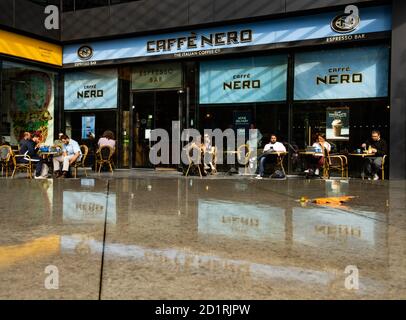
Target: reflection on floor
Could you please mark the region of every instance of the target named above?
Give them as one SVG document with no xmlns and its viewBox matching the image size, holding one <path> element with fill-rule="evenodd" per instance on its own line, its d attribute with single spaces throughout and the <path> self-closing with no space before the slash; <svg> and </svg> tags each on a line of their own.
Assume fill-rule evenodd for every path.
<svg viewBox="0 0 406 320">
<path fill-rule="evenodd" d="M 259 181 L 251 179 L 193 179 L 140 175 L 136 177 L 37 181 L 1 179 L 2 191 L 0 195 L 0 257 L 0 299 L 99 299 L 159 299 L 343 299 L 406 298 L 406 251 L 405 182 L 320 181 L 314 180 Z M 344 199 L 351 196 L 348 202 L 306 201 L 302 199 Z M 357 279 L 348 287 L 349 277 L 359 275 Z M 56 267 L 57 273 L 50 272 L 49 266 Z M 357 270 L 356 275 L 348 270 Z"/>
</svg>

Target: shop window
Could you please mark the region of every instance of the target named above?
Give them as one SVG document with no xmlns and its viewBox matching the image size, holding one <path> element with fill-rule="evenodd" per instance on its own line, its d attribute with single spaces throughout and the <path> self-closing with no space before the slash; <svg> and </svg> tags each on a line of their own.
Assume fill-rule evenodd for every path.
<svg viewBox="0 0 406 320">
<path fill-rule="evenodd" d="M 52 144 L 54 139 L 55 115 L 57 96 L 56 92 L 57 74 L 37 68 L 15 63 L 3 62 L 2 73 L 2 86 L 0 114 L 0 135 L 4 137 L 11 145 L 17 145 L 22 136 L 25 131 L 40 133 L 43 141 L 48 144 Z"/>
<path fill-rule="evenodd" d="M 367 141 L 370 137 L 372 130 L 379 130 L 383 139 L 389 141 L 390 108 L 388 99 L 382 99 L 378 100 L 353 101 L 337 102 L 327 102 L 299 103 L 295 104 L 293 110 L 292 139 L 291 143 L 296 150 L 302 150 L 316 141 L 317 134 L 321 133 L 326 135 L 328 141 L 332 146 L 332 153 L 346 154 L 353 152 L 360 147 L 363 142 Z M 298 161 L 292 164 L 292 168 L 294 172 L 299 172 L 304 169 L 302 162 Z"/>
</svg>

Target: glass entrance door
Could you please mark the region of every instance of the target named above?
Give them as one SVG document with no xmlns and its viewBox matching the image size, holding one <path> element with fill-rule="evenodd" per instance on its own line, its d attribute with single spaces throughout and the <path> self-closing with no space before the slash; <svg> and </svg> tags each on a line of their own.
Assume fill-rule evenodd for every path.
<svg viewBox="0 0 406 320">
<path fill-rule="evenodd" d="M 161 91 L 137 92 L 133 94 L 134 107 L 133 112 L 133 126 L 134 130 L 133 135 L 133 167 L 150 168 L 154 167 L 149 160 L 149 153 L 152 147 L 155 142 L 151 142 L 150 137 L 151 130 L 158 129 L 163 129 L 167 131 L 169 135 L 171 144 L 172 128 L 172 121 L 179 121 L 179 96 L 177 91 L 171 90 L 173 91 Z M 175 167 L 170 165 L 162 165 L 165 167 Z"/>
</svg>

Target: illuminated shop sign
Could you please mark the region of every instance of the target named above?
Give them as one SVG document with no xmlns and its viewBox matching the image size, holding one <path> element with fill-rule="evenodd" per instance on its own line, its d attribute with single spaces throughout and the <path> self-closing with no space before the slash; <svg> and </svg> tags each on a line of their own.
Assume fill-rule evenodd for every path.
<svg viewBox="0 0 406 320">
<path fill-rule="evenodd" d="M 198 36 L 197 35 L 193 35 L 186 37 L 171 38 L 162 40 L 153 40 L 147 42 L 147 53 L 162 52 L 167 52 L 169 51 L 187 49 L 187 50 L 200 48 L 204 48 L 216 46 L 223 46 L 227 45 L 245 43 L 249 43 L 253 41 L 253 30 L 240 30 L 242 31 L 219 32 L 206 35 L 202 34 Z"/>
<path fill-rule="evenodd" d="M 62 67 L 62 47 L 54 44 L 43 41 L 30 38 L 25 36 L 2 30 L 0 30 L 0 54 L 4 54 L 35 61 Z"/>
<path fill-rule="evenodd" d="M 117 108 L 118 73 L 114 68 L 110 70 L 95 70 L 84 72 L 67 73 L 65 76 L 65 110 L 78 110 L 101 109 L 110 109 Z"/>
<path fill-rule="evenodd" d="M 202 62 L 200 66 L 200 104 L 216 104 L 239 103 L 281 101 L 286 100 L 287 66 L 287 56 L 283 55 L 258 57 L 239 59 Z"/>
<path fill-rule="evenodd" d="M 295 100 L 328 100 L 348 98 L 366 98 L 387 97 L 389 88 L 389 48 L 385 46 L 376 46 L 372 47 L 363 47 L 322 51 L 298 53 L 295 57 Z"/>
<path fill-rule="evenodd" d="M 250 23 L 216 27 L 186 31 L 182 31 L 159 35 L 152 35 L 129 38 L 68 45 L 64 47 L 63 63 L 67 67 L 74 67 L 89 66 L 122 62 L 123 63 L 149 60 L 187 58 L 238 52 L 242 49 L 246 51 L 264 50 L 276 48 L 298 46 L 302 45 L 327 44 L 334 42 L 345 42 L 387 38 L 392 28 L 391 6 L 379 6 L 359 9 L 357 14 L 347 8 L 333 12 Z"/>
<path fill-rule="evenodd" d="M 158 89 L 163 89 L 180 88 L 182 85 L 182 69 L 181 64 L 178 63 L 174 64 L 164 64 L 150 65 L 138 66 L 133 69 L 132 78 L 132 90 Z"/>
</svg>

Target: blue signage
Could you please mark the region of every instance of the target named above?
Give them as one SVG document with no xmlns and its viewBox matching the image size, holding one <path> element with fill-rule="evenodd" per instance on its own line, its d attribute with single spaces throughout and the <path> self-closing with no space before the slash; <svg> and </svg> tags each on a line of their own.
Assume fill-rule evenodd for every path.
<svg viewBox="0 0 406 320">
<path fill-rule="evenodd" d="M 69 73 L 65 74 L 65 80 L 64 84 L 65 92 L 65 101 L 64 105 L 66 110 L 78 110 L 101 109 L 112 109 L 117 108 L 118 76 L 116 69 L 104 70 L 95 69 L 90 71 Z"/>
<path fill-rule="evenodd" d="M 366 34 L 390 31 L 392 27 L 391 6 L 378 6 L 380 7 L 360 8 L 359 17 L 347 31 L 337 28 L 346 24 L 343 17 L 344 10 L 334 12 L 260 22 L 208 28 L 186 32 L 177 32 L 160 35 L 143 36 L 134 38 L 99 41 L 84 45 L 76 44 L 64 46 L 63 61 L 64 65 L 81 66 L 89 66 L 108 61 L 126 60 L 130 61 L 143 58 L 164 55 L 169 55 L 174 58 L 202 56 L 220 54 L 228 49 L 244 47 L 262 48 L 267 45 L 319 39 L 324 39 L 323 43 L 348 41 L 366 38 Z"/>
<path fill-rule="evenodd" d="M 385 46 L 376 46 L 372 47 L 361 47 L 346 49 L 341 49 L 300 53 L 295 56 L 295 92 L 294 96 L 295 100 L 324 100 L 387 97 L 389 89 L 389 48 Z"/>
<path fill-rule="evenodd" d="M 287 80 L 287 61 L 288 59 L 286 55 L 270 56 L 202 62 L 200 65 L 200 104 L 219 104 L 240 103 L 261 102 L 282 101 L 286 100 Z"/>
<path fill-rule="evenodd" d="M 82 116 L 82 140 L 89 139 L 89 138 L 92 133 L 95 137 L 95 125 L 96 117 L 94 116 Z"/>
</svg>

